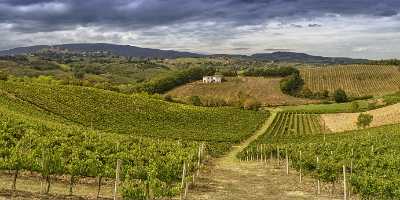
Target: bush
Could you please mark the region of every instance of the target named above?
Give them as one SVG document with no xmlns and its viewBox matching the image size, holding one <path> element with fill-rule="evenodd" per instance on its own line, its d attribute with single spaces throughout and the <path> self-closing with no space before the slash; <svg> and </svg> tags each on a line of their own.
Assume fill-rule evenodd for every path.
<svg viewBox="0 0 400 200">
<path fill-rule="evenodd" d="M 362 113 L 358 116 L 357 125 L 360 128 L 365 128 L 369 126 L 373 119 L 373 116 L 369 114 L 363 113 Z"/>
<path fill-rule="evenodd" d="M 0 80 L 4 80 L 4 81 L 8 80 L 8 74 L 4 72 L 0 71 Z"/>
<path fill-rule="evenodd" d="M 284 77 L 295 74 L 299 74 L 299 70 L 295 68 L 291 67 L 269 67 L 267 68 L 251 68 L 243 72 L 242 75 L 247 76 L 253 76 L 274 77 Z"/>
<path fill-rule="evenodd" d="M 348 98 L 347 95 L 344 90 L 340 89 L 337 89 L 334 93 L 333 97 L 334 97 L 335 102 L 340 103 L 348 102 Z"/>
<path fill-rule="evenodd" d="M 351 103 L 351 109 L 353 112 L 357 112 L 359 110 L 360 106 L 358 103 L 358 102 L 355 101 Z"/>
<path fill-rule="evenodd" d="M 313 98 L 314 96 L 313 92 L 308 88 L 304 88 L 302 91 L 302 96 L 306 98 Z"/>
<path fill-rule="evenodd" d="M 171 95 L 168 94 L 164 96 L 164 100 L 169 102 L 173 102 L 173 99 Z"/>
<path fill-rule="evenodd" d="M 243 108 L 249 110 L 259 110 L 260 106 L 261 108 L 261 103 L 256 100 L 253 98 L 248 98 L 250 99 L 246 99 L 243 104 Z"/>
<path fill-rule="evenodd" d="M 201 100 L 199 96 L 191 96 L 189 99 L 190 103 L 195 106 L 201 106 L 202 104 Z"/>
</svg>

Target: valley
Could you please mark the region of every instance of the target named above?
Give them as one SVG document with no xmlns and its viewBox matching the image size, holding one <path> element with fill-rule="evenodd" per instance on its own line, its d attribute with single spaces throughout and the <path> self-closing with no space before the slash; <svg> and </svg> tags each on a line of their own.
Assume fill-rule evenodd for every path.
<svg viewBox="0 0 400 200">
<path fill-rule="evenodd" d="M 396 158 L 399 127 L 397 118 L 400 98 L 397 88 L 397 66 L 372 63 L 324 66 L 298 63 L 273 62 L 244 57 L 217 56 L 188 58 L 149 59 L 129 58 L 109 54 L 101 55 L 91 55 L 74 52 L 63 53 L 46 50 L 28 55 L 0 57 L 0 116 L 1 170 L 0 193 L 1 197 L 72 199 L 110 199 L 114 198 L 135 199 L 243 199 L 247 197 L 257 199 L 340 199 L 344 193 L 353 199 L 372 198 L 397 198 Z M 222 83 L 203 83 L 202 77 L 216 75 L 223 77 Z M 358 126 L 360 113 L 372 118 L 362 129 Z M 389 175 L 393 178 L 380 179 Z M 317 192 L 317 182 L 321 188 Z"/>
</svg>

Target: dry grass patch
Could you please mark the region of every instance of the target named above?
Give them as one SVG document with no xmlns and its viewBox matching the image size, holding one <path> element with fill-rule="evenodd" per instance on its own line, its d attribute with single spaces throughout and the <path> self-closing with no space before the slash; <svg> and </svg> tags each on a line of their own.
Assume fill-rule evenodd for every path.
<svg viewBox="0 0 400 200">
<path fill-rule="evenodd" d="M 276 106 L 277 105 L 298 105 L 318 102 L 315 100 L 311 100 L 293 97 L 283 94 L 280 88 L 280 82 L 281 78 L 246 77 L 235 77 L 233 78 L 229 77 L 224 83 L 205 84 L 200 81 L 184 85 L 176 88 L 168 92 L 169 95 L 180 98 L 186 98 L 192 96 L 198 96 L 201 98 L 216 98 L 225 100 L 227 102 L 234 102 L 239 101 L 240 97 L 247 96 L 255 99 L 264 105 Z"/>
<path fill-rule="evenodd" d="M 324 120 L 327 128 L 334 132 L 339 132 L 357 129 L 357 119 L 360 113 L 340 113 L 338 114 L 325 114 L 321 115 L 322 120 Z M 370 127 L 375 127 L 384 125 L 400 123 L 400 104 L 396 104 L 384 107 L 379 109 L 373 110 L 365 112 L 373 116 L 373 120 Z"/>
</svg>

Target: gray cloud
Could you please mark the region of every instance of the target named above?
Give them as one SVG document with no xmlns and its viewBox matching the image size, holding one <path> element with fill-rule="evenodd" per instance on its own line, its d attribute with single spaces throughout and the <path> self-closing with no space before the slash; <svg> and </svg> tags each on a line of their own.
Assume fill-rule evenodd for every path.
<svg viewBox="0 0 400 200">
<path fill-rule="evenodd" d="M 264 49 L 264 51 L 269 52 L 285 51 L 294 51 L 294 49 L 284 48 L 266 48 L 268 49 Z"/>
<path fill-rule="evenodd" d="M 265 51 L 303 51 L 307 53 L 336 56 L 375 57 L 392 57 L 400 54 L 400 14 L 400 0 L 394 0 L 273 0 L 112 0 L 0 0 L 0 36 L 0 49 L 40 44 L 49 44 L 83 42 L 108 42 L 166 49 L 189 50 L 199 52 L 222 53 L 253 53 Z"/>
<path fill-rule="evenodd" d="M 204 21 L 213 21 L 219 23 L 230 23 L 235 26 L 248 25 L 254 25 L 278 18 L 283 21 L 294 18 L 305 18 L 310 19 L 330 13 L 344 15 L 392 16 L 399 13 L 400 1 L 394 0 L 382 0 L 378 3 L 374 0 L 338 0 L 334 1 L 328 0 L 222 0 L 215 1 L 211 0 L 101 0 L 67 0 L 63 1 L 57 0 L 0 0 L 0 23 L 12 24 L 12 30 L 22 32 L 36 32 L 62 30 L 67 30 L 77 26 L 102 26 L 118 28 L 126 30 L 135 30 L 157 26 Z"/>
</svg>

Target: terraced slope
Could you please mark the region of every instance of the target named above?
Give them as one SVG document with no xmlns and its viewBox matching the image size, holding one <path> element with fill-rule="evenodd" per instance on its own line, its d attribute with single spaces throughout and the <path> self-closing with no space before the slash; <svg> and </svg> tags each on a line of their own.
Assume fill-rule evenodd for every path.
<svg viewBox="0 0 400 200">
<path fill-rule="evenodd" d="M 117 133 L 128 134 L 138 136 L 206 141 L 235 143 L 240 141 L 250 135 L 266 117 L 265 113 L 244 110 L 233 108 L 206 108 L 170 103 L 149 97 L 138 95 L 131 96 L 108 91 L 74 86 L 42 85 L 24 83 L 4 82 L 0 82 L 0 89 L 3 93 L 30 104 L 34 105 L 38 108 L 68 121 L 99 130 Z"/>
<path fill-rule="evenodd" d="M 400 72 L 399 67 L 394 66 L 380 65 L 336 65 L 331 66 L 314 68 L 301 68 L 301 75 L 305 81 L 305 86 L 315 92 L 326 90 L 330 92 L 340 88 L 346 91 L 351 96 L 376 95 L 382 95 L 392 93 L 398 91 L 400 86 Z"/>
</svg>

